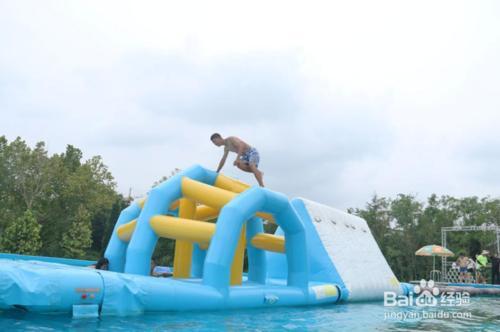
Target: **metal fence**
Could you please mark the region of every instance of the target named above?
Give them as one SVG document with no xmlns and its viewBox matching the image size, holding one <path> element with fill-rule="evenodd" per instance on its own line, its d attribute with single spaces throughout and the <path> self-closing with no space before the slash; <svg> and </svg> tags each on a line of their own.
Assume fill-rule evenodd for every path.
<svg viewBox="0 0 500 332">
<path fill-rule="evenodd" d="M 453 263 L 447 263 L 446 266 L 446 273 L 444 274 L 446 277 L 439 281 L 454 283 L 475 283 L 476 281 L 476 275 L 475 271 L 469 272 L 466 273 L 464 277 L 460 277 L 460 273 L 458 267 L 453 267 Z"/>
<path fill-rule="evenodd" d="M 479 226 L 461 226 L 459 225 L 451 227 L 441 227 L 442 242 L 442 246 L 446 248 L 447 246 L 447 236 L 449 232 L 464 232 L 487 231 L 494 232 L 496 236 L 495 246 L 498 253 L 500 250 L 500 226 L 492 224 L 488 225 L 484 224 Z M 442 263 L 441 272 L 439 276 L 441 280 L 439 281 L 452 282 L 456 282 L 453 280 L 459 280 L 459 271 L 452 268 L 452 264 L 448 262 L 446 257 L 442 257 Z M 471 273 L 473 281 L 474 283 L 475 273 Z"/>
</svg>

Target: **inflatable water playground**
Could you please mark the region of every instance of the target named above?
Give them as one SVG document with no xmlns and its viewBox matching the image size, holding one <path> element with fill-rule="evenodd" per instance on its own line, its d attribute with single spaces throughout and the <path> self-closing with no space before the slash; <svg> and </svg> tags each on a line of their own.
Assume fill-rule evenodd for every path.
<svg viewBox="0 0 500 332">
<path fill-rule="evenodd" d="M 406 296 L 412 286 L 398 281 L 381 252 L 365 220 L 318 203 L 300 198 L 289 199 L 283 194 L 262 187 L 254 187 L 199 166 L 193 166 L 167 180 L 153 189 L 145 199 L 137 200 L 120 213 L 104 255 L 109 259 L 109 271 L 87 268 L 85 262 L 74 260 L 38 257 L 0 256 L 0 310 L 19 310 L 41 312 L 66 312 L 78 316 L 115 315 L 133 315 L 148 312 L 196 310 L 213 310 L 333 304 L 348 301 L 382 300 L 386 290 Z M 159 237 L 176 240 L 172 278 L 157 278 L 150 275 L 151 258 Z M 278 228 L 274 234 L 265 233 L 263 225 L 268 222 L 277 224 Z M 244 273 L 245 252 L 247 258 L 248 272 Z"/>
</svg>

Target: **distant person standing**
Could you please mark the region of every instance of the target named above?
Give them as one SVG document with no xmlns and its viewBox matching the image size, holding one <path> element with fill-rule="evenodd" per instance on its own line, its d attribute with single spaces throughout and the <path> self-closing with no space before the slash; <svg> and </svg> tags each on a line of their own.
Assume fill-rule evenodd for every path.
<svg viewBox="0 0 500 332">
<path fill-rule="evenodd" d="M 459 257 L 456 262 L 459 268 L 459 282 L 465 282 L 465 281 L 467 277 L 467 271 L 468 257 L 461 253 L 460 253 Z"/>
<path fill-rule="evenodd" d="M 476 265 L 475 261 L 471 258 L 469 256 L 468 260 L 467 269 L 467 278 L 468 282 L 474 282 L 475 280 L 475 271 Z"/>
<path fill-rule="evenodd" d="M 488 260 L 487 255 L 489 255 L 489 251 L 485 250 L 483 250 L 480 255 L 476 255 L 476 264 L 477 262 L 476 269 L 476 273 L 477 277 L 476 279 L 477 283 L 486 283 L 486 279 L 484 276 L 487 264 L 488 264 Z"/>
<path fill-rule="evenodd" d="M 229 152 L 233 152 L 237 154 L 236 158 L 233 165 L 246 172 L 253 173 L 257 181 L 261 187 L 264 187 L 263 178 L 263 173 L 258 168 L 260 157 L 257 150 L 239 138 L 234 136 L 231 136 L 224 139 L 220 134 L 216 133 L 211 135 L 210 140 L 217 146 L 224 146 L 224 153 L 218 165 L 217 172 L 219 172 L 223 167 L 226 161 Z"/>
<path fill-rule="evenodd" d="M 491 275 L 492 275 L 491 279 L 491 283 L 494 284 L 500 284 L 500 259 L 496 253 L 496 255 L 492 254 L 490 257 L 491 261 Z"/>
</svg>

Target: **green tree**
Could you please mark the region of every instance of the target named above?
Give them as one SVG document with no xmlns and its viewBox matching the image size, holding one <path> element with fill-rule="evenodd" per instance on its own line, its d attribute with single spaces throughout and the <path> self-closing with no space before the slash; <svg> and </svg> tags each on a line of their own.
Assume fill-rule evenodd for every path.
<svg viewBox="0 0 500 332">
<path fill-rule="evenodd" d="M 47 197 L 46 192 L 50 180 L 48 176 L 48 171 L 50 167 L 50 162 L 43 142 L 38 142 L 33 150 L 19 137 L 9 143 L 3 135 L 0 139 L 0 231 L 13 220 L 24 214 L 25 209 L 30 210 L 34 212 L 38 212 L 38 204 Z M 39 213 L 35 213 L 38 217 Z"/>
<path fill-rule="evenodd" d="M 366 220 L 372 232 L 382 251 L 385 252 L 386 239 L 389 235 L 391 218 L 389 209 L 390 205 L 390 199 L 379 197 L 375 194 L 370 202 L 366 204 L 366 209 L 349 209 L 348 212 L 355 214 Z"/>
<path fill-rule="evenodd" d="M 395 272 L 405 280 L 414 279 L 417 271 L 417 265 L 415 253 L 421 246 L 418 240 L 415 236 L 416 230 L 419 224 L 422 213 L 422 203 L 418 202 L 413 195 L 409 195 L 399 194 L 396 199 L 392 200 L 390 207 L 390 215 L 392 216 L 393 226 L 391 240 L 390 251 L 393 256 L 391 259 L 396 262 Z M 399 245 L 403 243 L 405 245 Z"/>
<path fill-rule="evenodd" d="M 90 216 L 91 224 L 92 239 L 94 256 L 99 256 L 103 250 L 101 245 L 104 234 L 104 225 L 108 220 L 114 203 L 119 195 L 115 192 L 115 185 L 112 175 L 102 161 L 101 157 L 96 156 L 84 161 L 80 160 L 82 154 L 80 150 L 72 146 L 68 145 L 66 152 L 60 155 L 55 155 L 51 158 L 53 163 L 51 170 L 54 174 L 52 178 L 50 192 L 51 204 L 43 209 L 45 213 L 43 219 L 44 231 L 42 235 L 46 240 L 43 251 L 46 255 L 59 255 L 62 249 L 61 244 L 62 230 L 66 230 L 72 227 L 70 220 L 74 220 L 79 208 L 83 206 Z"/>
<path fill-rule="evenodd" d="M 81 218 L 78 211 L 82 206 L 88 215 L 91 223 L 92 241 L 93 245 L 90 249 L 84 246 L 84 255 L 89 255 L 95 258 L 100 255 L 104 249 L 103 242 L 105 237 L 109 236 L 111 218 L 115 218 L 119 211 L 113 210 L 113 206 L 117 201 L 122 199 L 115 189 L 116 185 L 110 172 L 100 156 L 94 156 L 84 160 L 82 151 L 73 145 L 68 145 L 63 153 L 49 156 L 44 143 L 40 142 L 31 147 L 19 137 L 10 142 L 4 136 L 0 136 L 0 234 L 4 235 L 6 227 L 23 215 L 26 209 L 31 210 L 41 228 L 40 235 L 43 240 L 40 254 L 51 256 L 69 255 L 68 250 L 62 248 L 63 235 L 66 234 L 65 241 L 76 237 L 67 235 L 69 229 L 74 229 L 74 220 Z M 80 257 L 82 252 L 77 252 Z"/>
<path fill-rule="evenodd" d="M 471 225 L 498 224 L 500 215 L 500 203 L 498 199 L 472 197 L 456 198 L 446 195 L 439 197 L 433 194 L 429 197 L 425 203 L 417 201 L 415 196 L 400 194 L 394 199 L 375 197 L 362 209 L 349 209 L 349 212 L 358 215 L 366 220 L 374 236 L 389 264 L 400 280 L 413 280 L 423 278 L 427 278 L 432 267 L 432 259 L 424 257 L 415 257 L 415 251 L 424 245 L 435 244 L 441 244 L 441 228 L 457 225 Z M 482 249 L 488 249 L 491 253 L 496 251 L 495 235 L 491 232 L 470 232 L 468 233 L 450 233 L 448 238 L 447 247 L 457 254 L 462 252 L 473 257 Z"/>
<path fill-rule="evenodd" d="M 2 251 L 11 253 L 32 255 L 36 255 L 43 244 L 40 237 L 40 231 L 41 227 L 38 223 L 30 210 L 26 210 L 23 215 L 12 222 L 6 227 L 0 239 L 0 247 Z"/>
<path fill-rule="evenodd" d="M 92 235 L 90 215 L 81 205 L 78 209 L 69 229 L 63 234 L 61 246 L 65 257 L 78 258 L 85 258 L 86 250 L 91 247 L 92 242 L 91 235 Z"/>
<path fill-rule="evenodd" d="M 50 165 L 45 147 L 45 143 L 41 142 L 37 143 L 34 149 L 31 149 L 19 136 L 15 141 L 11 142 L 7 150 L 7 168 L 10 174 L 12 190 L 20 197 L 25 208 L 32 209 L 37 200 L 43 197 L 44 191 L 47 187 L 50 180 L 48 169 Z"/>
</svg>

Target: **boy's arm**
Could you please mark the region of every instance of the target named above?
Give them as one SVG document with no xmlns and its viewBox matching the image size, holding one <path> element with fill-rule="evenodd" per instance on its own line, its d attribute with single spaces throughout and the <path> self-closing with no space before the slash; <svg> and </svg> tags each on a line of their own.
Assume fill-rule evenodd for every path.
<svg viewBox="0 0 500 332">
<path fill-rule="evenodd" d="M 227 158 L 229 152 L 230 151 L 226 150 L 225 149 L 224 154 L 219 163 L 218 167 L 216 171 L 218 173 L 223 167 Z"/>
</svg>

